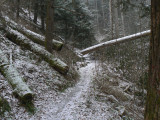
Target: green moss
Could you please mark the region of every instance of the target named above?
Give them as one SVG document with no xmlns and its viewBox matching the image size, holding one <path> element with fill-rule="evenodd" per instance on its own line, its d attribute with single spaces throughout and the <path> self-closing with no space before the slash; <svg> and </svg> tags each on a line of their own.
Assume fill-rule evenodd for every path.
<svg viewBox="0 0 160 120">
<path fill-rule="evenodd" d="M 34 102 L 28 101 L 27 102 L 21 101 L 21 104 L 24 108 L 25 106 L 26 111 L 30 113 L 31 114 L 35 114 L 36 110 L 36 108 L 33 103 Z"/>
<path fill-rule="evenodd" d="M 0 116 L 4 114 L 6 112 L 12 111 L 11 110 L 11 108 L 7 100 L 4 99 L 0 97 Z"/>
</svg>

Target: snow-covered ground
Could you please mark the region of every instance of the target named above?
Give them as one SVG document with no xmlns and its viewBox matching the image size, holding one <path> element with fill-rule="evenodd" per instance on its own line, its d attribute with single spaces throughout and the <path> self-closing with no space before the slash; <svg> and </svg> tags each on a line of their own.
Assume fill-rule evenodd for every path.
<svg viewBox="0 0 160 120">
<path fill-rule="evenodd" d="M 45 62 L 41 60 L 34 54 L 26 50 L 22 50 L 21 48 L 7 40 L 0 42 L 0 47 L 3 51 L 7 53 L 10 60 L 27 81 L 25 82 L 28 84 L 35 94 L 34 103 L 36 110 L 34 115 L 28 113 L 25 108 L 21 106 L 18 100 L 12 94 L 12 89 L 4 77 L 0 74 L 0 90 L 1 94 L 10 104 L 12 110 L 9 116 L 13 119 L 18 120 L 122 120 L 121 116 L 125 111 L 125 107 L 119 104 L 117 105 L 118 101 L 114 95 L 110 95 L 106 96 L 104 95 L 98 94 L 94 87 L 94 81 L 96 73 L 97 62 L 90 60 L 88 55 L 85 56 L 86 61 L 81 63 L 77 63 L 77 66 L 79 66 L 79 70 L 80 78 L 78 83 L 74 86 L 67 89 L 63 92 L 56 91 L 57 84 L 65 84 L 65 79 L 60 74 L 55 71 Z M 105 74 L 109 76 L 109 73 L 115 73 L 109 68 L 113 68 L 108 64 L 108 72 L 110 72 Z M 121 82 L 119 85 L 123 88 L 125 83 Z M 104 102 L 100 101 L 99 98 L 105 99 Z M 115 77 L 110 75 L 112 81 Z M 12 50 L 12 58 L 9 57 Z M 96 98 L 97 95 L 102 96 L 96 99 Z M 115 86 L 112 87 L 115 88 Z"/>
<path fill-rule="evenodd" d="M 4 120 L 8 117 L 12 119 L 19 120 L 108 120 L 115 119 L 120 120 L 120 116 L 118 115 L 118 111 L 112 109 L 110 102 L 106 103 L 95 101 L 95 91 L 93 87 L 93 80 L 95 73 L 95 62 L 88 59 L 86 65 L 81 65 L 81 63 L 76 63 L 83 67 L 79 67 L 80 78 L 79 82 L 74 86 L 69 88 L 64 92 L 60 92 L 56 91 L 57 84 L 64 84 L 65 79 L 61 75 L 55 71 L 45 62 L 41 60 L 34 54 L 26 50 L 22 50 L 21 48 L 7 40 L 1 40 L 0 44 L 0 48 L 7 54 L 13 64 L 23 76 L 27 80 L 26 83 L 28 84 L 35 94 L 34 103 L 36 110 L 34 115 L 28 113 L 25 108 L 21 106 L 18 99 L 15 98 L 12 94 L 12 89 L 4 77 L 0 74 L 0 88 L 1 94 L 9 103 L 11 107 L 11 113 L 6 115 L 7 116 L 1 119 Z"/>
<path fill-rule="evenodd" d="M 108 95 L 99 94 L 95 87 L 95 83 L 94 79 L 97 74 L 96 72 L 97 68 L 97 62 L 93 61 L 89 59 L 90 57 L 86 55 L 85 61 L 81 63 L 77 63 L 79 71 L 80 76 L 79 81 L 76 85 L 67 89 L 63 92 L 57 91 L 59 85 L 63 85 L 67 84 L 67 80 L 36 55 L 29 51 L 24 49 L 23 50 L 18 46 L 7 40 L 0 39 L 0 49 L 7 54 L 8 58 L 9 58 L 11 63 L 17 68 L 20 73 L 25 78 L 26 82 L 35 94 L 34 100 L 33 100 L 36 110 L 34 115 L 28 113 L 25 108 L 21 106 L 18 100 L 12 94 L 12 89 L 4 77 L 0 73 L 0 92 L 3 97 L 9 102 L 12 110 L 10 114 L 3 118 L 1 118 L 5 120 L 7 116 L 14 120 L 121 120 L 123 115 L 126 114 L 126 110 L 125 105 L 130 105 L 129 101 L 133 99 L 133 97 L 125 93 L 123 89 L 129 89 L 128 86 L 130 87 L 131 84 L 121 80 L 117 74 L 113 75 L 114 73 L 110 64 L 106 65 L 108 70 L 109 71 L 105 73 L 109 81 L 105 80 L 108 85 L 109 83 L 108 90 L 109 88 Z M 129 96 L 129 100 L 124 104 L 119 104 L 118 97 L 121 96 Z M 99 100 L 101 98 L 105 101 Z M 98 94 L 99 98 L 96 98 Z"/>
<path fill-rule="evenodd" d="M 116 116 L 116 112 L 113 111 L 115 110 L 112 110 L 109 104 L 101 103 L 97 101 L 95 101 L 94 96 L 94 89 L 92 89 L 92 83 L 94 76 L 95 70 L 95 66 L 94 62 L 91 62 L 86 65 L 86 66 L 79 69 L 80 75 L 80 80 L 78 84 L 72 88 L 70 88 L 61 95 L 63 96 L 59 99 L 58 103 L 55 104 L 54 108 L 58 107 L 59 108 L 55 111 L 52 111 L 52 114 L 50 118 L 46 118 L 46 120 L 54 120 L 52 119 L 59 120 L 105 120 L 110 119 L 114 116 Z"/>
</svg>

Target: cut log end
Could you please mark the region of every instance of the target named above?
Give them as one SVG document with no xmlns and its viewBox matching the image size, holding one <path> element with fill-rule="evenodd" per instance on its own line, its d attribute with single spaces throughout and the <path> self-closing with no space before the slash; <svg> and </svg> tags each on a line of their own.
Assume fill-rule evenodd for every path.
<svg viewBox="0 0 160 120">
<path fill-rule="evenodd" d="M 69 67 L 67 66 L 62 68 L 58 68 L 56 67 L 55 69 L 62 74 L 65 75 L 68 73 L 69 69 Z"/>
<path fill-rule="evenodd" d="M 19 96 L 22 101 L 25 102 L 32 101 L 33 99 L 33 95 L 34 97 L 33 93 L 26 93 L 25 95 L 21 96 Z"/>
<path fill-rule="evenodd" d="M 59 59 L 55 58 L 54 61 L 55 62 L 51 64 L 55 65 L 53 67 L 59 72 L 65 75 L 68 73 L 69 69 L 68 65 L 64 63 L 64 62 Z"/>
<path fill-rule="evenodd" d="M 52 44 L 52 48 L 58 51 L 62 51 L 61 50 L 63 46 L 63 43 L 55 40 L 53 40 L 51 41 L 55 44 Z"/>
<path fill-rule="evenodd" d="M 20 93 L 15 90 L 13 92 L 13 94 L 14 94 L 16 98 L 18 98 L 23 102 L 25 102 L 32 101 L 34 96 L 32 92 L 30 92 L 23 94 L 18 94 Z"/>
</svg>

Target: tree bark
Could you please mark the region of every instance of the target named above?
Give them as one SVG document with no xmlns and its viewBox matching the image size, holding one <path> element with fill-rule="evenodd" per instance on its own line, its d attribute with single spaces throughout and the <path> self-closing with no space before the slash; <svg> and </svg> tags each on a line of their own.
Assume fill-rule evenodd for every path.
<svg viewBox="0 0 160 120">
<path fill-rule="evenodd" d="M 110 21 L 109 19 L 110 23 L 110 27 L 111 37 L 113 39 L 114 36 L 113 31 L 113 18 L 112 11 L 113 13 L 112 8 L 112 0 L 109 0 L 109 14 L 110 18 L 109 16 Z"/>
<path fill-rule="evenodd" d="M 44 32 L 45 28 L 45 14 L 44 16 L 45 12 L 45 7 L 44 0 L 41 0 L 41 6 L 40 4 L 41 10 L 41 28 Z"/>
<path fill-rule="evenodd" d="M 150 30 L 146 31 L 145 31 L 131 35 L 116 39 L 112 40 L 102 43 L 92 46 L 81 51 L 80 53 L 84 55 L 88 53 L 92 52 L 99 49 L 100 48 L 107 47 L 107 46 L 121 43 L 126 42 L 128 41 L 137 39 L 143 37 L 151 35 L 150 34 Z"/>
<path fill-rule="evenodd" d="M 17 7 L 16 16 L 18 18 L 19 18 L 20 6 L 20 0 L 17 0 L 16 7 Z"/>
<path fill-rule="evenodd" d="M 115 24 L 113 32 L 114 30 L 115 33 L 115 38 L 118 38 L 119 36 L 119 20 L 118 11 L 117 4 L 117 0 L 113 0 L 114 8 L 113 12 L 114 18 L 114 24 Z"/>
<path fill-rule="evenodd" d="M 96 14 L 96 18 L 97 30 L 99 34 L 100 31 L 99 26 L 100 28 L 99 23 L 99 17 L 98 13 L 99 15 L 98 6 L 97 0 L 94 0 L 95 4 Z"/>
<path fill-rule="evenodd" d="M 67 73 L 69 69 L 67 65 L 59 59 L 54 57 L 53 55 L 44 49 L 40 46 L 38 44 L 34 43 L 28 39 L 22 34 L 17 32 L 18 31 L 13 30 L 10 28 L 7 29 L 6 37 L 13 42 L 31 51 L 35 53 L 45 60 L 47 62 L 55 69 L 59 72 L 63 74 L 67 74 Z"/>
<path fill-rule="evenodd" d="M 121 15 L 121 23 L 122 29 L 121 27 L 122 31 L 122 35 L 125 36 L 126 35 L 125 32 L 125 27 L 124 16 L 124 12 L 122 11 L 123 7 L 123 4 L 120 5 Z M 122 0 L 121 1 L 122 3 Z"/>
<path fill-rule="evenodd" d="M 36 24 L 37 24 L 38 12 L 38 0 L 34 0 L 34 18 L 33 22 Z"/>
<path fill-rule="evenodd" d="M 86 5 L 89 6 L 89 1 L 87 0 Z"/>
<path fill-rule="evenodd" d="M 105 11 L 104 4 L 105 4 L 104 0 L 102 0 L 102 11 L 103 23 L 103 29 L 107 28 L 106 27 L 105 12 L 104 9 Z"/>
<path fill-rule="evenodd" d="M 18 95 L 19 98 L 23 101 L 28 101 L 32 100 L 33 96 L 33 94 L 31 90 L 29 88 L 24 81 L 21 76 L 13 66 L 14 65 L 9 64 L 9 62 L 7 58 L 1 50 L 0 51 L 0 71 L 2 74 L 8 81 L 11 85 L 13 89 L 15 94 Z"/>
<path fill-rule="evenodd" d="M 151 0 L 151 32 L 150 49 L 150 53 L 149 60 L 150 58 L 149 67 L 149 76 L 147 92 L 146 110 L 145 111 L 145 120 L 160 120 L 160 1 L 158 0 Z"/>
<path fill-rule="evenodd" d="M 54 0 L 48 0 L 47 10 L 47 14 L 46 27 L 46 35 L 45 44 L 46 50 L 50 52 L 51 54 L 52 52 L 52 47 L 51 44 L 52 46 L 53 33 L 54 28 L 53 30 L 54 20 L 54 9 L 53 4 L 54 6 Z"/>
</svg>

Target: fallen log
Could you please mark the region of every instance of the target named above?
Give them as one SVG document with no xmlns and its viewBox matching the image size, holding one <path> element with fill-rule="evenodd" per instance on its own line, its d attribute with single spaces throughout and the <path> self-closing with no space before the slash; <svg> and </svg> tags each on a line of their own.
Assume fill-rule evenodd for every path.
<svg viewBox="0 0 160 120">
<path fill-rule="evenodd" d="M 69 69 L 69 68 L 64 62 L 59 59 L 54 57 L 52 54 L 47 51 L 41 46 L 31 41 L 22 34 L 17 31 L 12 29 L 8 27 L 6 35 L 7 38 L 16 44 L 21 46 L 22 47 L 23 47 L 37 54 L 38 55 L 51 65 L 54 69 L 63 74 L 67 74 L 67 73 Z"/>
<path fill-rule="evenodd" d="M 145 31 L 141 32 L 131 35 L 116 39 L 105 42 L 92 46 L 81 51 L 79 52 L 83 55 L 84 55 L 97 50 L 100 48 L 107 47 L 108 46 L 117 44 L 129 41 L 137 39 L 143 37 L 151 35 L 150 34 L 150 30 Z"/>
<path fill-rule="evenodd" d="M 8 24 L 12 29 L 16 30 L 24 35 L 30 39 L 34 42 L 43 46 L 45 46 L 45 37 L 32 31 L 27 29 L 24 27 L 19 26 L 18 24 L 8 18 L 5 18 L 5 20 L 10 24 Z M 63 45 L 63 43 L 59 41 L 53 39 L 52 42 L 52 48 L 55 50 L 60 51 L 62 49 Z"/>
<path fill-rule="evenodd" d="M 6 56 L 7 55 L 3 55 L 5 54 L 0 50 L 0 71 L 2 74 L 8 81 L 12 87 L 13 89 L 15 94 L 18 95 L 19 98 L 23 101 L 28 101 L 32 100 L 33 96 L 33 93 L 28 86 L 24 81 L 20 74 L 18 72 L 13 66 L 14 65 L 9 64 L 9 62 Z"/>
<path fill-rule="evenodd" d="M 45 37 L 41 35 L 29 30 L 25 28 L 16 27 L 17 29 L 16 30 L 23 34 L 34 42 L 43 46 L 45 45 Z M 63 45 L 63 43 L 59 41 L 53 39 L 52 42 L 52 48 L 55 50 L 60 51 L 62 49 Z"/>
</svg>

